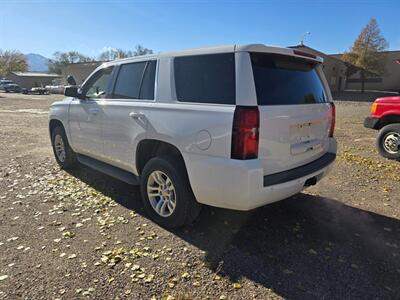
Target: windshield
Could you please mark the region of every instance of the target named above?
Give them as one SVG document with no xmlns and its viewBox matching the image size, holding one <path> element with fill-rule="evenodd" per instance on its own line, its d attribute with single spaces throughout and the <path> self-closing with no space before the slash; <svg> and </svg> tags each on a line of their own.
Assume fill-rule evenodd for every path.
<svg viewBox="0 0 400 300">
<path fill-rule="evenodd" d="M 258 102 L 259 105 L 288 105 L 305 104 L 322 103 L 327 102 L 327 99 L 324 87 L 316 70 L 317 64 L 315 63 L 289 56 L 260 53 L 250 53 Z"/>
</svg>

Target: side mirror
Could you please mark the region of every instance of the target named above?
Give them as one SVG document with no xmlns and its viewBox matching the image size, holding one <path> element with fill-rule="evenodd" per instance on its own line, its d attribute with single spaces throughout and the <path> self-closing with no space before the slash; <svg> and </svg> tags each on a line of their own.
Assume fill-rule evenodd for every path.
<svg viewBox="0 0 400 300">
<path fill-rule="evenodd" d="M 68 97 L 79 98 L 83 97 L 82 96 L 81 92 L 80 94 L 80 89 L 76 86 L 66 86 L 64 91 L 64 95 Z"/>
<path fill-rule="evenodd" d="M 69 84 L 75 86 L 76 84 L 77 86 L 76 81 L 72 75 L 68 75 L 67 80 L 67 81 Z"/>
</svg>

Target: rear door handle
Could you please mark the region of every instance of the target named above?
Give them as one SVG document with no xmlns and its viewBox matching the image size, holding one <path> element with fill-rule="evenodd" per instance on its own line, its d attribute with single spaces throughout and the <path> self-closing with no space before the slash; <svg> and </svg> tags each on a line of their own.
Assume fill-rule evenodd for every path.
<svg viewBox="0 0 400 300">
<path fill-rule="evenodd" d="M 138 112 L 130 112 L 129 115 L 132 119 L 140 119 L 140 118 L 145 116 L 144 113 Z"/>
</svg>

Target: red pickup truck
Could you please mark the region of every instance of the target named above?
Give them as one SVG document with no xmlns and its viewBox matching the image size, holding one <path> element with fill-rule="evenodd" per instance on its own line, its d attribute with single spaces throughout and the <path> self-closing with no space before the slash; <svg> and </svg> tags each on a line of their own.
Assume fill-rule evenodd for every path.
<svg viewBox="0 0 400 300">
<path fill-rule="evenodd" d="M 366 118 L 364 122 L 364 127 L 380 130 L 376 142 L 379 153 L 384 157 L 389 159 L 400 160 L 400 96 L 394 96 L 392 97 L 388 97 L 378 98 L 373 104 L 371 110 L 371 115 Z"/>
</svg>

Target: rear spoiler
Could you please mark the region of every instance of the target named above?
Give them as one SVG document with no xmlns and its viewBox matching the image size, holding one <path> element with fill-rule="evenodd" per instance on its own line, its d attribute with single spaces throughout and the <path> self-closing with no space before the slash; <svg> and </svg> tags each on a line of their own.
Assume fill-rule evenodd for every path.
<svg viewBox="0 0 400 300">
<path fill-rule="evenodd" d="M 248 45 L 235 45 L 235 52 L 239 52 L 243 51 L 250 52 L 259 52 L 275 54 L 286 55 L 300 58 L 304 59 L 309 60 L 315 63 L 323 63 L 324 61 L 322 57 L 316 55 L 309 52 L 297 49 L 269 46 L 261 44 L 252 44 Z"/>
<path fill-rule="evenodd" d="M 308 58 L 313 58 L 311 59 L 316 60 L 322 63 L 323 61 L 324 60 L 320 57 L 315 55 L 308 52 L 303 51 L 299 50 L 293 50 L 293 54 L 297 56 Z"/>
</svg>

